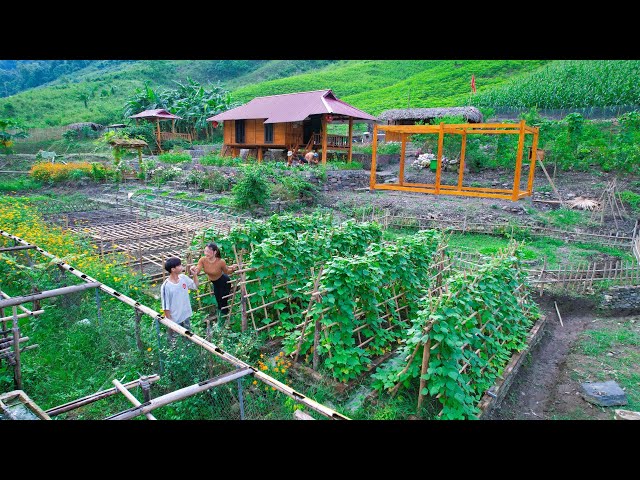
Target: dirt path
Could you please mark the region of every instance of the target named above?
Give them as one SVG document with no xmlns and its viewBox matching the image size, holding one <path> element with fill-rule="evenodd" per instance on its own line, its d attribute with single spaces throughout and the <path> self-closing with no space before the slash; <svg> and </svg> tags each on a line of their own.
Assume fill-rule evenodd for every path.
<svg viewBox="0 0 640 480">
<path fill-rule="evenodd" d="M 540 301 L 541 309 L 548 318 L 540 342 L 536 345 L 519 371 L 506 398 L 490 418 L 495 419 L 522 420 L 535 420 L 550 419 L 554 412 L 554 393 L 559 380 L 563 375 L 565 364 L 569 350 L 580 334 L 590 325 L 594 318 L 593 306 L 584 301 L 545 296 Z M 555 310 L 554 301 L 558 304 L 563 323 L 562 327 Z"/>
</svg>

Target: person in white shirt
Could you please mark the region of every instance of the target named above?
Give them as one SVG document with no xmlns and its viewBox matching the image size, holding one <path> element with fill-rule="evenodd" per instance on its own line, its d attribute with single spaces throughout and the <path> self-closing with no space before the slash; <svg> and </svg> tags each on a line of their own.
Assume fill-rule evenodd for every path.
<svg viewBox="0 0 640 480">
<path fill-rule="evenodd" d="M 198 289 L 199 285 L 197 274 L 193 274 L 193 280 L 182 273 L 185 269 L 178 257 L 173 257 L 166 260 L 164 267 L 170 275 L 163 283 L 160 290 L 161 302 L 165 317 L 179 324 L 188 330 L 191 328 L 190 321 L 193 312 L 188 291 Z M 175 345 L 176 332 L 168 328 L 168 341 L 170 346 Z"/>
</svg>

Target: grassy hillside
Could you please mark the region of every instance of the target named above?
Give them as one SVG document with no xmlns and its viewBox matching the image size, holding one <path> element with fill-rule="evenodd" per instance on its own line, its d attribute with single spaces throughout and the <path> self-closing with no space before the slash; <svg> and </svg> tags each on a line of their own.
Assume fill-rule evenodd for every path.
<svg viewBox="0 0 640 480">
<path fill-rule="evenodd" d="M 18 118 L 33 127 L 55 126 L 87 121 L 105 124 L 123 121 L 122 111 L 125 102 L 137 88 L 142 87 L 146 81 L 154 88 L 173 88 L 176 81 L 183 82 L 189 77 L 203 84 L 216 83 L 240 85 L 295 74 L 326 65 L 329 61 L 316 60 L 294 61 L 233 60 L 173 61 L 168 60 L 116 61 L 105 60 L 94 62 L 89 66 L 72 74 L 65 75 L 50 83 L 0 100 L 0 117 Z"/>
<path fill-rule="evenodd" d="M 82 70 L 64 76 L 49 85 L 39 87 L 0 100 L 0 117 L 13 117 L 35 127 L 57 126 L 83 121 L 91 121 L 105 124 L 124 121 L 122 110 L 125 102 L 136 88 L 147 82 L 155 89 L 175 86 L 174 81 L 184 82 L 188 76 L 205 85 L 219 82 L 232 91 L 232 100 L 244 103 L 258 96 L 324 89 L 332 89 L 339 98 L 374 115 L 392 108 L 476 105 L 489 107 L 508 106 L 551 108 L 630 104 L 640 104 L 640 84 L 636 80 L 640 71 L 640 61 L 478 60 L 348 60 L 338 61 L 316 60 L 214 60 L 190 61 L 182 60 L 108 61 L 97 61 Z M 473 74 L 476 80 L 477 93 L 472 96 L 470 82 Z"/>
</svg>

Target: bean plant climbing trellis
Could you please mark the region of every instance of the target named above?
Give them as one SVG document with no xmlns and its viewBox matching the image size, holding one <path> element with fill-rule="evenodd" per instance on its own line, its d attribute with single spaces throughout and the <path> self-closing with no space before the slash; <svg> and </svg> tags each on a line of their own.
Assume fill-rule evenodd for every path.
<svg viewBox="0 0 640 480">
<path fill-rule="evenodd" d="M 236 259 L 240 266 L 239 274 L 232 282 L 232 308 L 225 322 L 282 339 L 285 351 L 298 363 L 311 365 L 313 369 L 327 372 L 338 381 L 351 383 L 389 358 L 399 346 L 401 350 L 421 331 L 420 338 L 431 330 L 445 329 L 444 324 L 432 322 L 425 332 L 416 327 L 416 320 L 427 307 L 426 299 L 434 304 L 446 296 L 452 302 L 466 302 L 458 295 L 463 289 L 454 285 L 478 282 L 469 272 L 459 278 L 447 253 L 445 236 L 436 230 L 422 231 L 393 243 L 380 241 L 380 225 L 374 222 L 357 224 L 351 221 L 327 227 L 326 219 L 273 217 L 267 222 L 249 222 L 231 231 L 229 236 L 219 240 L 219 244 L 244 247 L 235 249 Z M 475 351 L 485 349 L 492 364 L 487 363 L 481 373 L 493 380 L 512 352 L 522 347 L 527 331 L 536 315 L 534 308 L 529 304 L 526 283 L 512 251 L 510 257 L 501 264 L 505 275 L 502 281 L 496 273 L 498 285 L 487 294 L 487 305 L 495 305 L 509 289 L 511 297 L 520 300 L 514 305 L 502 302 L 511 309 L 499 320 L 506 325 L 488 325 L 480 303 L 475 304 L 469 314 L 480 319 L 482 338 L 504 331 L 513 336 L 513 341 L 503 342 L 493 354 L 487 345 L 473 343 Z M 431 389 L 436 399 L 442 398 L 445 403 L 444 418 L 453 418 L 460 415 L 473 416 L 480 397 L 491 383 L 480 382 L 478 391 L 463 388 L 461 392 L 443 389 L 446 383 L 430 382 L 442 389 L 439 395 Z M 508 328 L 509 315 L 520 315 L 519 329 Z M 338 242 L 347 231 L 354 235 L 348 245 Z M 437 351 L 436 357 L 458 358 L 450 352 Z M 470 363 L 461 370 L 474 371 Z M 367 237 L 363 230 L 374 234 Z"/>
</svg>

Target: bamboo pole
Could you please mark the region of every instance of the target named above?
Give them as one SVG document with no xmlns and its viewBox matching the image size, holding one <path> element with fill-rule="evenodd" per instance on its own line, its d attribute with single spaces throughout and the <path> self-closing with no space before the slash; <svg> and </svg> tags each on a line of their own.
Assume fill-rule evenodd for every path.
<svg viewBox="0 0 640 480">
<path fill-rule="evenodd" d="M 145 415 L 153 410 L 169 404 L 176 401 L 179 401 L 212 388 L 224 384 L 253 373 L 252 368 L 240 368 L 197 384 L 194 384 L 153 399 L 146 403 L 129 409 L 106 418 L 106 420 L 126 420 L 131 419 L 143 414 Z"/>
<path fill-rule="evenodd" d="M 348 157 L 347 162 L 350 163 L 352 162 L 352 155 L 353 133 L 353 117 L 349 117 L 348 135 L 349 139 L 348 140 L 349 144 L 348 149 Z"/>
<path fill-rule="evenodd" d="M 377 140 L 378 125 L 374 124 L 373 132 L 372 149 L 371 165 L 370 176 L 370 191 L 374 191 L 376 184 L 376 166 L 377 148 L 378 138 Z"/>
<path fill-rule="evenodd" d="M 115 386 L 134 406 L 139 407 L 142 405 L 131 392 L 124 387 L 117 379 L 113 379 L 112 382 Z M 150 413 L 144 413 L 148 420 L 158 420 Z"/>
<path fill-rule="evenodd" d="M 564 326 L 563 324 L 562 317 L 561 317 L 557 303 L 554 301 L 555 310 L 556 310 L 558 317 L 559 320 L 562 327 Z"/>
<path fill-rule="evenodd" d="M 524 131 L 525 124 L 525 120 L 521 120 L 519 130 L 519 137 L 517 151 L 515 173 L 513 186 L 512 201 L 517 201 L 519 197 L 520 185 L 521 172 L 522 166 L 522 160 L 524 145 L 525 129 Z"/>
<path fill-rule="evenodd" d="M 5 308 L 39 300 L 56 296 L 82 291 L 93 288 L 96 288 L 100 286 L 100 282 L 93 282 L 54 289 L 29 295 L 8 298 L 0 301 L 0 308 Z"/>
<path fill-rule="evenodd" d="M 12 308 L 13 314 L 13 329 L 12 327 L 13 338 L 14 360 L 15 360 L 14 369 L 14 382 L 17 390 L 22 390 L 21 366 L 20 351 L 19 342 L 20 344 L 20 332 L 18 323 L 17 312 L 17 306 L 14 305 Z"/>
<path fill-rule="evenodd" d="M 442 168 L 443 145 L 444 139 L 444 122 L 440 122 L 440 125 L 438 141 L 437 164 L 435 182 L 435 193 L 438 194 L 440 193 L 441 167 Z"/>
<path fill-rule="evenodd" d="M 422 404 L 424 396 L 423 390 L 426 386 L 426 381 L 423 377 L 427 374 L 428 366 L 430 356 L 430 352 L 431 338 L 429 338 L 423 348 L 423 357 L 421 370 L 420 381 L 418 396 L 417 409 L 417 413 L 419 414 Z"/>
<path fill-rule="evenodd" d="M 406 148 L 407 134 L 401 134 L 401 151 L 400 156 L 399 175 L 399 184 L 402 185 L 404 184 L 405 156 L 406 154 Z"/>
<path fill-rule="evenodd" d="M 303 341 L 306 327 L 310 317 L 309 313 L 314 302 L 317 301 L 317 290 L 323 271 L 323 267 L 320 267 L 318 275 L 314 283 L 313 292 L 311 295 L 307 309 L 304 315 L 305 320 L 304 320 L 297 347 L 296 348 L 295 354 L 293 359 L 294 363 L 298 361 L 299 352 Z"/>
<path fill-rule="evenodd" d="M 458 183 L 458 190 L 462 190 L 464 173 L 465 165 L 465 159 L 467 139 L 467 133 L 466 131 L 462 133 L 461 142 L 462 140 L 460 158 L 459 162 Z M 465 218 L 466 220 L 466 213 Z"/>
</svg>

